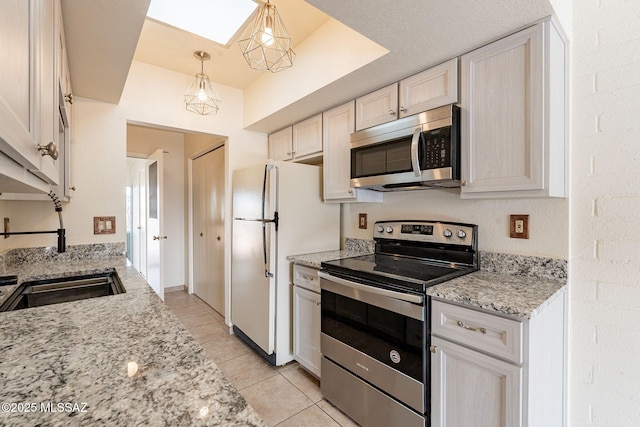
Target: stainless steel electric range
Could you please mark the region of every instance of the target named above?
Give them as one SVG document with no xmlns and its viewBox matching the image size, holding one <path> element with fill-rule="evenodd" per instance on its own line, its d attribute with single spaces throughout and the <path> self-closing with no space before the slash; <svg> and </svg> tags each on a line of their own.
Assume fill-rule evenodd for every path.
<svg viewBox="0 0 640 427">
<path fill-rule="evenodd" d="M 428 287 L 477 270 L 479 265 L 477 249 L 477 225 L 437 221 L 413 221 L 378 221 L 374 227 L 375 254 L 323 262 L 321 273 L 321 351 L 323 355 L 321 365 L 321 391 L 325 397 L 362 426 L 428 426 L 430 371 L 428 352 L 430 327 L 429 316 L 429 299 L 424 292 Z"/>
</svg>

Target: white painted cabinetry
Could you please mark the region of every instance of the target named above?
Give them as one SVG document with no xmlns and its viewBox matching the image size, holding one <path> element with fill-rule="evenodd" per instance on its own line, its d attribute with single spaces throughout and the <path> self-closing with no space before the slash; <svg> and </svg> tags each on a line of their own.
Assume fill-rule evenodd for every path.
<svg viewBox="0 0 640 427">
<path fill-rule="evenodd" d="M 565 175 L 565 141 L 566 93 L 565 44 L 553 21 L 548 20 L 464 55 L 461 59 L 461 175 L 466 184 L 461 190 L 462 198 L 507 197 L 564 197 L 566 188 Z"/>
<path fill-rule="evenodd" d="M 302 161 L 322 155 L 323 144 L 322 133 L 322 113 L 271 134 L 269 136 L 269 158 L 275 160 L 285 160 Z"/>
<path fill-rule="evenodd" d="M 270 134 L 268 138 L 268 146 L 269 158 L 276 161 L 285 160 L 290 160 L 293 156 L 292 126 L 290 126 L 278 131 Z"/>
<path fill-rule="evenodd" d="M 70 140 L 71 110 L 70 99 L 71 87 L 64 38 L 61 5 L 58 0 L 15 1 L 1 3 L 0 8 L 13 9 L 14 15 L 0 14 L 4 16 L 16 16 L 9 21 L 16 25 L 27 19 L 28 25 L 17 32 L 15 27 L 3 27 L 5 32 L 2 36 L 15 41 L 12 51 L 16 61 L 4 61 L 4 67 L 0 65 L 0 75 L 3 81 L 18 81 L 16 85 L 1 85 L 0 90 L 0 125 L 0 162 L 4 163 L 0 171 L 0 185 L 1 199 L 50 200 L 45 194 L 52 188 L 60 198 L 69 196 L 70 180 Z M 51 143 L 55 144 L 60 155 L 56 161 L 48 155 L 42 156 L 37 148 Z M 17 34 L 10 38 L 9 32 L 19 33 L 30 41 L 25 49 Z M 18 69 L 23 80 L 10 78 Z M 27 12 L 17 6 L 26 6 Z"/>
<path fill-rule="evenodd" d="M 444 63 L 407 78 L 400 81 L 399 86 L 399 117 L 401 118 L 445 105 L 458 102 L 458 57 Z"/>
<path fill-rule="evenodd" d="M 438 427 L 484 426 L 489 427 L 527 427 L 532 426 L 559 427 L 564 425 L 565 374 L 564 369 L 565 359 L 564 290 L 532 319 L 517 319 L 507 318 L 468 308 L 439 301 L 432 301 L 431 371 L 431 426 Z"/>
<path fill-rule="evenodd" d="M 293 270 L 293 310 L 294 316 L 293 323 L 294 335 L 293 339 L 294 349 L 294 358 L 307 370 L 319 378 L 321 374 L 320 367 L 321 358 L 320 347 L 320 333 L 321 310 L 320 281 L 316 269 L 299 265 L 294 265 Z"/>
<path fill-rule="evenodd" d="M 398 119 L 398 83 L 395 83 L 358 98 L 355 100 L 356 116 L 356 131 L 392 121 Z"/>
<path fill-rule="evenodd" d="M 350 156 L 350 136 L 354 131 L 355 102 L 351 101 L 323 113 L 323 190 L 325 202 L 382 202 L 383 198 L 382 193 L 369 190 L 355 189 L 350 186 L 351 173 Z"/>
</svg>

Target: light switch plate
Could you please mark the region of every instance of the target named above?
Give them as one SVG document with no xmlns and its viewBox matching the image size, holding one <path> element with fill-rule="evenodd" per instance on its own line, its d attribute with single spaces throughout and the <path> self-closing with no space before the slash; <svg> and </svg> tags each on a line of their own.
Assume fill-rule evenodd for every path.
<svg viewBox="0 0 640 427">
<path fill-rule="evenodd" d="M 116 216 L 106 216 L 104 217 L 94 217 L 94 234 L 115 234 L 116 230 Z"/>
<path fill-rule="evenodd" d="M 513 238 L 529 239 L 529 215 L 510 215 L 510 237 Z"/>
</svg>

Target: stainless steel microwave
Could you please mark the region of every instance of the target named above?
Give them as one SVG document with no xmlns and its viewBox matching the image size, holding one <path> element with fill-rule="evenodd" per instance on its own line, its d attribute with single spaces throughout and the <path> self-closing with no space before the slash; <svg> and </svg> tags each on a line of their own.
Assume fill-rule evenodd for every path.
<svg viewBox="0 0 640 427">
<path fill-rule="evenodd" d="M 432 188 L 451 188 L 460 187 L 460 108 L 452 104 L 353 133 L 350 139 L 351 187 L 371 189 L 381 191 L 391 191 Z"/>
</svg>

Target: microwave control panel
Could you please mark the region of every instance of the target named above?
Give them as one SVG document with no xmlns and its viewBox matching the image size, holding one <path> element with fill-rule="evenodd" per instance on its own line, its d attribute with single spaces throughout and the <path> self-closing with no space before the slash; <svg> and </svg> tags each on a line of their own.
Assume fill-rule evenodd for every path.
<svg viewBox="0 0 640 427">
<path fill-rule="evenodd" d="M 424 151 L 423 156 L 422 169 L 432 169 L 451 166 L 451 136 L 450 127 L 445 127 L 434 130 L 423 132 L 424 144 Z"/>
</svg>

